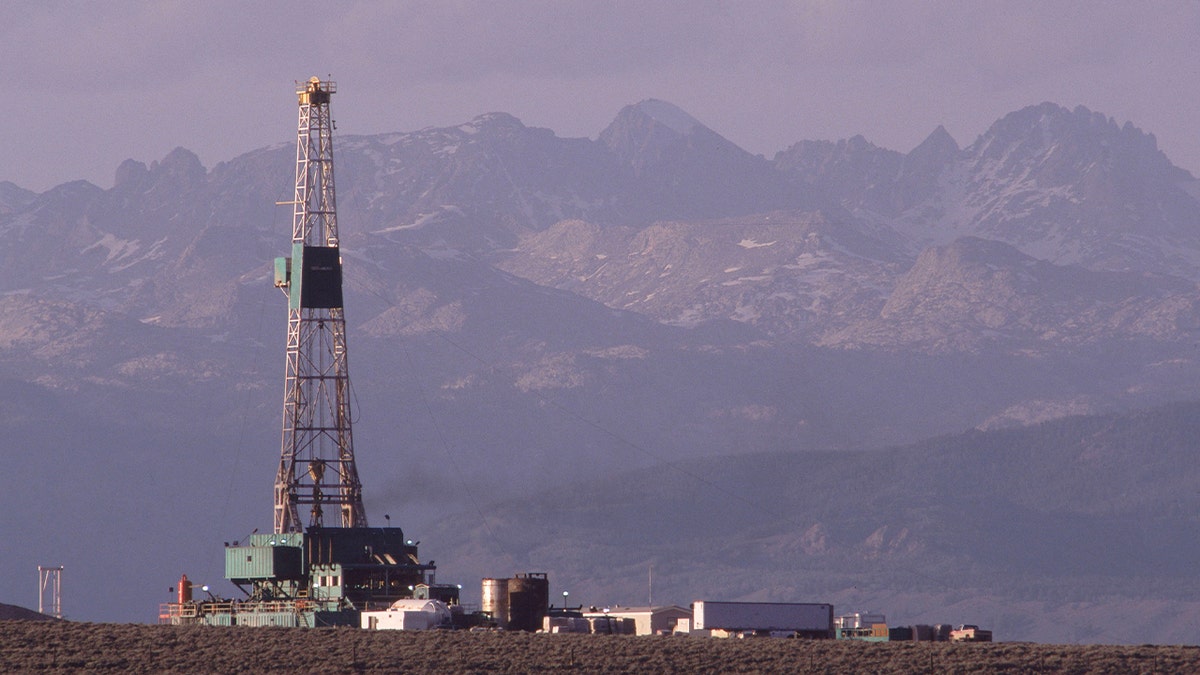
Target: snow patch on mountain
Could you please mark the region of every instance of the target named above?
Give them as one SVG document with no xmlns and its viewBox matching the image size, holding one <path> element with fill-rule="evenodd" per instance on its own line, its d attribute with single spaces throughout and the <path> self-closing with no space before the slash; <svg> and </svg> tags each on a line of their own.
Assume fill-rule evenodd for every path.
<svg viewBox="0 0 1200 675">
<path fill-rule="evenodd" d="M 93 244 L 83 249 L 82 253 L 87 253 L 98 248 L 103 248 L 107 250 L 107 255 L 104 264 L 108 264 L 134 254 L 140 249 L 140 243 L 136 240 L 126 240 L 120 239 L 107 232 L 102 238 Z"/>
<path fill-rule="evenodd" d="M 737 243 L 740 247 L 748 249 L 767 247 L 775 245 L 778 241 L 774 241 L 763 243 L 758 242 L 752 239 L 744 239 Z"/>
</svg>

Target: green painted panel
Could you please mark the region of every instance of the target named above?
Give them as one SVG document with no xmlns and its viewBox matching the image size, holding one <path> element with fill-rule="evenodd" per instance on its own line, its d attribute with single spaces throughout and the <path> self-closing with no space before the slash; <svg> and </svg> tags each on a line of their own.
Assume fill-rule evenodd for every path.
<svg viewBox="0 0 1200 675">
<path fill-rule="evenodd" d="M 302 291 L 302 280 L 303 276 L 302 272 L 304 265 L 304 251 L 305 247 L 302 242 L 294 242 L 293 245 L 291 273 L 291 281 L 289 291 L 289 308 L 292 310 L 298 310 L 300 306 Z"/>
<path fill-rule="evenodd" d="M 230 626 L 235 625 L 234 616 L 233 614 L 225 613 L 218 613 L 216 614 L 207 614 L 202 617 L 202 622 L 207 625 L 220 626 Z"/>
<path fill-rule="evenodd" d="M 278 257 L 274 259 L 274 285 L 277 287 L 286 287 L 290 284 L 291 278 L 291 258 L 283 257 Z"/>
<path fill-rule="evenodd" d="M 285 546 L 240 546 L 226 548 L 226 579 L 238 581 L 246 581 L 258 579 L 295 579 L 301 576 L 301 551 L 299 547 Z"/>
<path fill-rule="evenodd" d="M 248 612 L 236 614 L 236 623 L 240 626 L 270 626 L 293 627 L 311 627 L 311 623 L 303 622 L 302 614 L 291 612 Z"/>
</svg>

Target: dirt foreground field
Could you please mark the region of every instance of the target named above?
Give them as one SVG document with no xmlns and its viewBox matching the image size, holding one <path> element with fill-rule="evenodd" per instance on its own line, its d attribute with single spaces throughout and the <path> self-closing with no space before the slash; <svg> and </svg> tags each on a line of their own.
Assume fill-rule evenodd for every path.
<svg viewBox="0 0 1200 675">
<path fill-rule="evenodd" d="M 0 672 L 175 673 L 289 672 L 294 673 L 534 673 L 538 672 L 627 673 L 1188 673 L 1200 672 L 1200 647 L 1143 646 L 1069 646 L 1010 643 L 981 644 L 907 643 L 877 644 L 764 638 L 741 640 L 677 637 L 653 637 L 444 632 L 412 633 L 339 629 L 226 628 L 50 622 L 0 621 Z"/>
</svg>

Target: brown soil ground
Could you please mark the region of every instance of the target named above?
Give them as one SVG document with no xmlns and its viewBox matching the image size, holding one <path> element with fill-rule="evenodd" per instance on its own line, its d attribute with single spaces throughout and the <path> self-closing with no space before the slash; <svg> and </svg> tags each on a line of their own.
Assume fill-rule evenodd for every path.
<svg viewBox="0 0 1200 675">
<path fill-rule="evenodd" d="M 731 639 L 447 632 L 411 633 L 344 629 L 225 628 L 55 622 L 0 621 L 0 672 L 179 673 L 285 672 L 290 673 L 527 673 L 558 671 L 586 673 L 901 673 L 1200 673 L 1200 647 L 1146 646 L 1068 646 L 1019 643 L 971 644 L 929 643 L 863 643 L 785 639 Z"/>
</svg>

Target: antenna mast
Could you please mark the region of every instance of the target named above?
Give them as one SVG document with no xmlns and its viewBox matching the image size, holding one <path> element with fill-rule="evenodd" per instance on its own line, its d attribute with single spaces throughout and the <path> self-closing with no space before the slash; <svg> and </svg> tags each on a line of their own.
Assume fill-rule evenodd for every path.
<svg viewBox="0 0 1200 675">
<path fill-rule="evenodd" d="M 310 505 L 309 526 L 324 527 L 324 506 L 337 505 L 342 527 L 367 527 L 352 442 L 346 336 L 342 291 L 342 268 L 337 227 L 330 102 L 336 83 L 315 77 L 297 86 L 299 108 L 292 238 L 292 256 L 275 260 L 275 285 L 285 290 L 289 303 L 281 459 L 275 485 L 274 528 L 275 533 L 302 532 L 298 505 Z"/>
<path fill-rule="evenodd" d="M 64 566 L 44 566 L 38 565 L 39 579 L 39 591 L 38 612 L 53 616 L 59 619 L 63 619 L 61 600 L 61 577 Z M 49 603 L 45 602 L 49 597 Z"/>
</svg>

